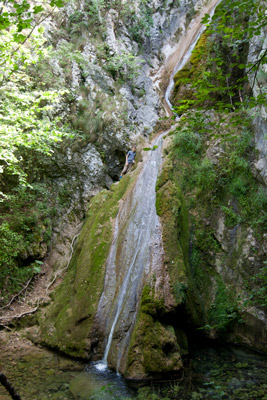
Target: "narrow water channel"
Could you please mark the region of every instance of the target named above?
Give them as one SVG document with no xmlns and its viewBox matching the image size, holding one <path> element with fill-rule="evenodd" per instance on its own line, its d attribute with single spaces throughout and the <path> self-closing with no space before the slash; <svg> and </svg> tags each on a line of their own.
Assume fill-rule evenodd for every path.
<svg viewBox="0 0 267 400">
<path fill-rule="evenodd" d="M 106 273 L 104 289 L 100 300 L 96 318 L 99 326 L 104 320 L 105 326 L 106 345 L 102 362 L 97 364 L 98 370 L 103 370 L 108 364 L 110 352 L 112 352 L 112 364 L 119 373 L 121 361 L 127 349 L 138 310 L 137 304 L 140 298 L 143 285 L 143 277 L 148 273 L 152 257 L 155 263 L 161 262 L 155 259 L 154 244 L 157 243 L 157 247 L 162 246 L 161 232 L 159 228 L 159 218 L 156 212 L 156 196 L 155 187 L 161 164 L 161 156 L 162 136 L 168 132 L 164 132 L 152 142 L 152 149 L 147 155 L 146 160 L 136 182 L 134 189 L 121 206 L 115 222 L 114 236 L 106 266 Z"/>
</svg>

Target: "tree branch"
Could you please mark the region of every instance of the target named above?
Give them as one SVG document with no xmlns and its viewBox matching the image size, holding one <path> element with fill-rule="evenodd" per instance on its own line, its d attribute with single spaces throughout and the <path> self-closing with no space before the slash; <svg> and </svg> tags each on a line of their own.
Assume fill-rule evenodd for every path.
<svg viewBox="0 0 267 400">
<path fill-rule="evenodd" d="M 12 57 L 19 49 L 21 45 L 25 44 L 25 42 L 29 39 L 33 32 L 36 27 L 38 26 L 46 19 L 50 16 L 51 16 L 54 11 L 56 7 L 54 7 L 51 11 L 51 12 L 47 14 L 44 18 L 39 19 L 37 22 L 32 28 L 30 32 L 26 37 L 22 43 L 21 41 L 21 43 L 11 54 Z"/>
<path fill-rule="evenodd" d="M 32 276 L 27 283 L 20 291 L 20 292 L 13 296 L 9 302 L 9 303 L 2 307 L 0 307 L 0 310 L 4 309 L 10 306 L 17 297 L 28 287 L 33 278 Z"/>
<path fill-rule="evenodd" d="M 74 237 L 72 240 L 71 245 L 71 251 L 68 262 L 66 267 L 56 273 L 56 274 L 52 281 L 47 285 L 46 289 L 46 293 L 56 280 L 59 276 L 61 276 L 64 271 L 67 270 L 71 261 L 74 250 L 74 243 L 77 237 L 79 236 L 80 232 L 80 227 L 82 224 L 82 222 L 79 226 L 79 231 Z"/>
<path fill-rule="evenodd" d="M 24 312 L 23 313 L 12 316 L 9 320 L 5 317 L 0 317 L 0 320 L 2 320 L 10 322 L 15 319 L 19 319 L 24 316 L 27 315 L 33 314 L 38 310 L 40 302 L 39 303 L 39 299 L 38 298 L 37 306 L 35 308 L 28 311 Z M 0 323 L 1 326 L 5 326 L 5 324 L 4 323 Z"/>
<path fill-rule="evenodd" d="M 55 6 L 49 13 L 42 18 L 38 20 L 34 26 L 32 28 L 29 33 L 25 38 L 23 42 L 20 43 L 11 53 L 10 57 L 14 56 L 14 55 L 27 40 L 29 39 L 33 32 L 36 27 L 38 26 L 46 19 L 50 16 L 51 16 L 54 11 L 56 8 Z M 5 59 L 0 65 L 1 66 L 5 64 Z"/>
<path fill-rule="evenodd" d="M 0 372 L 0 382 L 5 388 L 8 392 L 12 398 L 14 400 L 21 400 L 21 398 L 15 390 L 14 388 L 7 378 L 4 374 Z"/>
</svg>

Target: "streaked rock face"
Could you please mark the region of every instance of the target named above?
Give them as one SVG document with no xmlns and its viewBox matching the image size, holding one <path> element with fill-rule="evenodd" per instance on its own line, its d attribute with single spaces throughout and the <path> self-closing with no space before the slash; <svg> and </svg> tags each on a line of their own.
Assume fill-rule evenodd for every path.
<svg viewBox="0 0 267 400">
<path fill-rule="evenodd" d="M 206 226 L 212 226 L 219 249 L 216 254 L 210 249 L 208 263 L 212 264 L 213 272 L 207 278 L 200 291 L 196 290 L 192 269 L 189 261 L 190 239 L 188 216 L 181 191 L 171 177 L 173 165 L 167 160 L 157 184 L 157 199 L 155 192 L 161 149 L 142 155 L 144 164 L 139 163 L 137 170 L 107 191 L 100 192 L 93 200 L 71 264 L 65 280 L 55 293 L 51 304 L 44 310 L 40 320 L 42 341 L 69 354 L 95 360 L 101 359 L 109 343 L 106 359 L 111 367 L 121 372 L 130 378 L 143 379 L 163 373 L 172 373 L 182 368 L 182 356 L 188 352 L 186 325 L 200 327 L 205 325 L 208 311 L 215 298 L 218 284 L 216 278 L 220 277 L 226 286 L 234 281 L 237 289 L 235 295 L 244 294 L 244 284 L 248 269 L 261 263 L 267 246 L 256 239 L 253 230 L 227 227 L 222 213 L 217 209 L 211 211 L 211 218 L 205 221 Z M 185 32 L 188 24 L 187 15 L 190 8 L 186 3 L 176 6 L 174 1 L 167 1 L 163 10 L 161 0 L 150 1 L 154 22 L 150 37 L 144 39 L 142 54 L 137 56 L 138 44 L 130 38 L 127 26 L 120 20 L 117 10 L 109 10 L 105 20 L 108 46 L 110 54 L 120 56 L 129 51 L 137 57 L 139 74 L 131 81 L 122 83 L 118 90 L 115 78 L 108 74 L 97 54 L 97 47 L 88 32 L 82 54 L 87 64 L 83 71 L 77 63 L 72 65 L 71 87 L 76 90 L 83 82 L 87 86 L 86 100 L 91 106 L 103 102 L 106 108 L 102 115 L 106 122 L 99 133 L 101 141 L 96 144 L 91 142 L 80 148 L 69 148 L 55 159 L 59 169 L 68 168 L 67 175 L 80 183 L 80 195 L 75 194 L 77 203 L 80 198 L 87 200 L 91 195 L 105 186 L 109 188 L 121 169 L 126 148 L 130 141 L 141 141 L 153 131 L 161 116 L 165 115 L 162 105 L 161 80 L 166 60 L 177 49 L 176 45 L 181 34 Z M 245 312 L 243 326 L 231 332 L 228 339 L 264 350 L 266 319 L 261 310 L 252 307 Z M 255 121 L 256 147 L 260 152 L 260 157 L 254 164 L 256 174 L 266 183 L 266 152 L 265 123 L 262 117 Z M 207 143 L 207 157 L 215 165 L 224 154 L 219 139 Z M 66 175 L 55 176 L 59 183 L 63 185 Z M 216 330 L 212 330 L 206 335 L 217 338 Z M 64 71 L 59 71 L 55 61 L 55 67 L 64 81 Z M 140 12 L 139 3 L 135 2 L 136 13 Z M 100 104 L 95 109 L 96 115 L 101 108 Z M 76 92 L 76 106 L 80 98 Z M 123 111 L 127 118 L 121 119 Z M 75 10 L 68 10 L 69 16 Z"/>
</svg>

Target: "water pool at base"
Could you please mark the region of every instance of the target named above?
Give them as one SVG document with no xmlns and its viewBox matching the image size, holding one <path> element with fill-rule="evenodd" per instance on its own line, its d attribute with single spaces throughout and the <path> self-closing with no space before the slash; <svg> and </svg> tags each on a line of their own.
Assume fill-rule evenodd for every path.
<svg viewBox="0 0 267 400">
<path fill-rule="evenodd" d="M 8 378 L 23 400 L 129 400 L 156 400 L 160 399 L 195 400 L 202 399 L 206 400 L 219 399 L 242 400 L 267 400 L 267 356 L 262 355 L 237 346 L 217 345 L 213 343 L 206 343 L 194 349 L 189 358 L 185 360 L 185 370 L 174 380 L 163 377 L 164 382 L 151 382 L 144 384 L 128 382 L 120 376 L 108 369 L 102 372 L 97 370 L 94 363 L 87 365 L 82 362 L 68 358 L 40 347 L 35 346 L 28 341 L 23 341 L 15 334 L 12 340 L 8 340 L 0 334 L 1 350 L 0 369 Z M 0 384 L 0 400 L 11 400 L 5 389 Z"/>
</svg>

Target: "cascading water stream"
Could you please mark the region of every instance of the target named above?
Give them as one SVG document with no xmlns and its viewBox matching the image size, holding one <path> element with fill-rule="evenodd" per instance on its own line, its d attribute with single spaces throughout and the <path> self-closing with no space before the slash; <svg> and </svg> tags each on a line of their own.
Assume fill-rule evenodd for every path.
<svg viewBox="0 0 267 400">
<path fill-rule="evenodd" d="M 107 324 L 106 331 L 109 331 L 107 342 L 102 362 L 97 364 L 98 369 L 104 369 L 107 365 L 107 360 L 115 332 L 127 332 L 121 338 L 117 345 L 118 349 L 117 356 L 117 371 L 119 368 L 121 358 L 127 346 L 127 341 L 137 313 L 136 302 L 141 293 L 143 278 L 144 274 L 149 270 L 152 256 L 151 254 L 152 244 L 156 236 L 160 243 L 161 239 L 158 236 L 160 234 L 158 217 L 156 213 L 155 202 L 156 198 L 155 187 L 159 169 L 161 164 L 161 149 L 163 132 L 152 144 L 157 148 L 149 154 L 141 172 L 138 177 L 132 194 L 125 200 L 120 209 L 116 219 L 113 240 L 109 256 L 107 261 L 105 283 L 104 290 L 99 303 L 97 318 L 102 320 L 106 318 Z M 114 292 L 117 293 L 115 305 L 110 298 L 110 297 Z M 118 266 L 121 266 L 119 273 L 117 274 Z"/>
<path fill-rule="evenodd" d="M 164 97 L 171 110 L 173 106 L 171 102 L 170 103 L 170 98 L 172 91 L 174 87 L 174 79 L 173 79 L 176 73 L 183 68 L 188 61 L 193 51 L 198 40 L 203 32 L 205 28 L 204 24 L 203 26 L 199 31 L 193 40 L 188 50 L 185 55 L 177 64 L 173 70 L 172 74 L 171 74 L 169 83 L 165 93 Z"/>
<path fill-rule="evenodd" d="M 155 208 L 156 194 L 155 189 L 157 178 L 161 165 L 161 159 L 162 137 L 168 133 L 168 130 L 154 140 L 152 145 L 155 150 L 150 152 L 137 179 L 134 189 L 129 197 L 127 196 L 120 208 L 116 218 L 112 243 L 106 266 L 106 271 L 104 289 L 100 300 L 96 317 L 97 323 L 101 328 L 107 341 L 102 361 L 95 363 L 97 370 L 106 370 L 108 363 L 108 359 L 112 353 L 112 364 L 116 366 L 119 372 L 122 358 L 125 356 L 138 311 L 138 300 L 140 299 L 143 286 L 143 278 L 149 271 L 152 263 L 161 263 L 163 251 L 160 222 Z M 165 95 L 165 99 L 170 108 L 172 108 L 169 98 L 174 85 L 173 77 L 187 62 L 205 26 L 200 26 L 190 43 L 189 47 L 182 58 L 177 63 L 171 75 Z M 214 5 L 209 13 L 213 13 L 216 5 Z M 155 247 L 159 250 L 154 251 Z"/>
<path fill-rule="evenodd" d="M 173 79 L 176 73 L 183 68 L 188 61 L 200 37 L 206 28 L 207 27 L 203 24 L 200 28 L 193 36 L 189 47 L 184 55 L 177 63 L 174 68 L 171 74 L 168 86 L 165 92 L 164 98 L 166 102 L 171 110 L 173 106 L 170 101 L 170 97 L 175 84 L 174 79 Z M 216 6 L 219 4 L 220 0 L 212 7 L 212 8 L 209 13 L 211 19 L 215 11 Z"/>
</svg>

